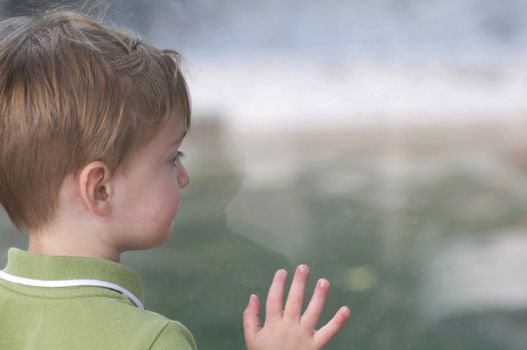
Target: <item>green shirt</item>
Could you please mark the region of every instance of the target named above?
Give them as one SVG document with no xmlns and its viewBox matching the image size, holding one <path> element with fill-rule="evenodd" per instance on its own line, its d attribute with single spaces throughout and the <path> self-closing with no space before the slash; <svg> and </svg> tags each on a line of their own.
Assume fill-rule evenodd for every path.
<svg viewBox="0 0 527 350">
<path fill-rule="evenodd" d="M 6 268 L 0 272 L 0 350 L 47 350 L 108 349 L 195 350 L 196 346 L 191 333 L 182 325 L 159 314 L 141 309 L 144 298 L 141 279 L 137 273 L 123 265 L 110 261 L 84 257 L 49 256 L 36 254 L 10 247 L 8 254 L 8 263 Z"/>
</svg>

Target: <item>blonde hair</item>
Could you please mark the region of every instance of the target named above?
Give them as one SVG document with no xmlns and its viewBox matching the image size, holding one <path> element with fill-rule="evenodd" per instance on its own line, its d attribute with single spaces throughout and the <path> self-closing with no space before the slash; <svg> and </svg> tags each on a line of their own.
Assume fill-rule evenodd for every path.
<svg viewBox="0 0 527 350">
<path fill-rule="evenodd" d="M 17 17 L 0 22 L 0 200 L 16 228 L 40 228 L 51 220 L 56 210 L 60 186 L 67 175 L 74 173 L 90 161 L 103 160 L 113 172 L 126 166 L 126 158 L 136 149 L 150 140 L 167 119 L 176 118 L 183 123 L 185 131 L 189 128 L 191 111 L 188 89 L 180 68 L 180 55 L 174 50 L 159 50 L 144 43 L 134 34 L 74 12 L 54 10 L 35 18 Z"/>
</svg>

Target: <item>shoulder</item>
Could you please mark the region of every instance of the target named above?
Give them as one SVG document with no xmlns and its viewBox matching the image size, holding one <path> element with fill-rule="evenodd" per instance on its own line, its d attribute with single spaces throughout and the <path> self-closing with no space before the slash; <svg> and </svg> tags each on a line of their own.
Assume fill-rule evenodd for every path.
<svg viewBox="0 0 527 350">
<path fill-rule="evenodd" d="M 102 328 L 103 323 L 110 328 L 119 325 L 119 333 L 123 342 L 131 344 L 129 348 L 137 348 L 155 350 L 196 350 L 195 340 L 189 330 L 179 322 L 170 319 L 158 313 L 137 308 L 125 302 L 113 303 L 99 306 L 106 309 L 106 322 L 99 322 Z"/>
<path fill-rule="evenodd" d="M 168 320 L 165 326 L 161 330 L 156 338 L 152 344 L 150 350 L 196 350 L 196 345 L 193 337 L 189 330 L 179 322 L 171 320 Z"/>
<path fill-rule="evenodd" d="M 128 324 L 133 323 L 132 327 L 134 335 L 142 334 L 141 338 L 145 340 L 147 339 L 150 344 L 149 350 L 196 350 L 196 345 L 193 337 L 190 331 L 178 321 L 172 320 L 158 313 L 133 307 L 122 307 L 128 312 L 120 312 L 120 317 L 127 320 Z"/>
</svg>

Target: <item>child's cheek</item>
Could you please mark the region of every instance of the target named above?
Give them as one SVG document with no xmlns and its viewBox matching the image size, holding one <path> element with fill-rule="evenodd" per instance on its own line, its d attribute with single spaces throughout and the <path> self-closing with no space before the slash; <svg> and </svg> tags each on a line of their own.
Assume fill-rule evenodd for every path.
<svg viewBox="0 0 527 350">
<path fill-rule="evenodd" d="M 170 214 L 171 222 L 173 222 L 177 212 L 179 205 L 179 193 L 178 193 L 173 196 L 170 206 Z"/>
<path fill-rule="evenodd" d="M 171 187 L 166 190 L 163 202 L 162 207 L 158 208 L 158 213 L 163 215 L 163 218 L 159 218 L 161 222 L 165 222 L 168 226 L 172 226 L 175 217 L 179 206 L 179 192 L 178 188 Z"/>
</svg>

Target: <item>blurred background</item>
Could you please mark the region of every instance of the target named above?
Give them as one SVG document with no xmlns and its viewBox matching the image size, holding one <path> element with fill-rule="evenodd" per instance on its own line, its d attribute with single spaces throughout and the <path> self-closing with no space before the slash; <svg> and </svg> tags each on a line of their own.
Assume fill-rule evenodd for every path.
<svg viewBox="0 0 527 350">
<path fill-rule="evenodd" d="M 182 147 L 192 182 L 184 193 L 171 242 L 151 251 L 125 253 L 122 261 L 140 272 L 146 285 L 146 307 L 180 321 L 193 331 L 200 349 L 244 349 L 241 314 L 252 292 L 264 299 L 274 271 L 282 266 L 291 272 L 299 262 L 311 266 L 310 293 L 317 277 L 327 277 L 332 284 L 323 320 L 324 324 L 341 304 L 351 306 L 351 318 L 327 349 L 524 349 L 527 342 L 527 59 L 527 0 L 326 0 L 214 0 L 35 1 L 3 0 L 0 4 L 1 17 L 32 14 L 57 4 L 95 14 L 106 13 L 107 20 L 133 28 L 155 46 L 178 49 L 184 57 L 184 71 L 192 92 L 194 111 L 192 130 Z M 4 264 L 8 246 L 26 247 L 25 236 L 17 233 L 4 214 L 0 219 L 0 263 Z"/>
</svg>

